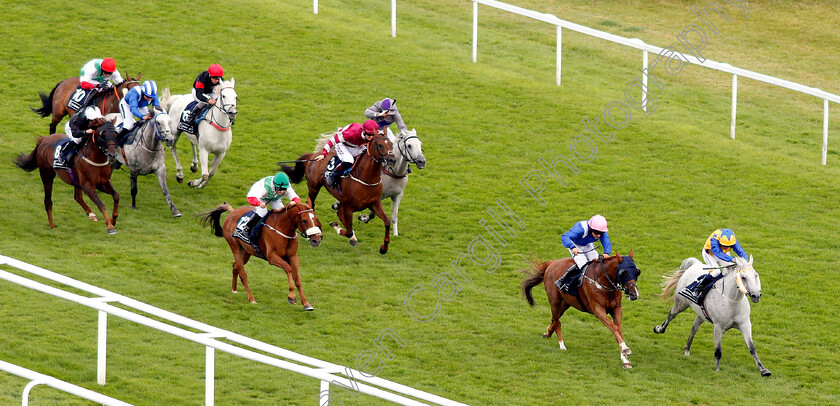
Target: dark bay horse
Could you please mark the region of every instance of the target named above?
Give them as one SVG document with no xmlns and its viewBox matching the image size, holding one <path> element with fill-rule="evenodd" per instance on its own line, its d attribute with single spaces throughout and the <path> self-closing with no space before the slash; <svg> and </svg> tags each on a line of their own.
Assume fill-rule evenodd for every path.
<svg viewBox="0 0 840 406">
<path fill-rule="evenodd" d="M 350 176 L 340 180 L 340 191 L 327 185 L 324 175 L 326 165 L 335 152 L 331 151 L 326 158 L 315 162 L 311 162 L 317 153 L 305 154 L 301 155 L 294 168 L 282 164 L 282 170 L 289 176 L 292 183 L 299 183 L 305 175 L 307 181 L 309 196 L 309 204 L 313 207 L 319 191 L 323 187 L 338 200 L 337 209 L 339 218 L 345 229 L 341 229 L 336 222 L 329 223 L 338 234 L 349 238 L 351 246 L 357 246 L 358 241 L 352 229 L 353 213 L 364 210 L 369 209 L 382 219 L 385 227 L 385 234 L 384 241 L 379 250 L 381 254 L 387 253 L 390 240 L 390 232 L 391 220 L 386 216 L 381 202 L 382 188 L 382 176 L 381 171 L 383 162 L 393 166 L 396 162 L 392 143 L 386 136 L 380 135 L 369 142 L 365 151 L 357 160 L 350 172 Z M 320 147 L 315 150 L 320 152 Z"/>
<path fill-rule="evenodd" d="M 52 115 L 50 126 L 50 134 L 55 134 L 58 123 L 67 115 L 72 116 L 77 112 L 67 107 L 68 102 L 80 84 L 79 76 L 75 76 L 64 80 L 58 83 L 47 96 L 45 92 L 38 92 L 43 106 L 37 109 L 32 108 L 33 111 L 42 117 L 46 117 Z M 103 115 L 119 112 L 119 103 L 125 92 L 140 84 L 140 79 L 143 73 L 139 73 L 135 79 L 128 76 L 124 81 L 105 93 L 98 105 Z M 81 102 L 84 100 L 77 100 Z"/>
<path fill-rule="evenodd" d="M 318 247 L 322 239 L 321 224 L 310 205 L 292 203 L 280 210 L 271 211 L 265 218 L 265 226 L 258 239 L 258 246 L 270 264 L 283 269 L 287 274 L 289 286 L 288 302 L 294 305 L 297 301 L 294 289 L 297 287 L 304 310 L 314 310 L 307 300 L 302 289 L 299 271 L 299 258 L 297 254 L 298 242 L 295 232 L 298 232 L 309 240 L 311 246 Z M 241 279 L 251 303 L 257 303 L 249 287 L 244 266 L 255 252 L 252 246 L 232 236 L 240 218 L 252 209 L 251 205 L 235 209 L 227 203 L 222 203 L 212 210 L 201 215 L 201 223 L 205 226 L 210 225 L 214 235 L 225 238 L 231 249 L 234 257 L 232 291 L 237 294 L 237 278 Z M 220 224 L 220 216 L 226 212 L 230 212 L 223 224 Z"/>
<path fill-rule="evenodd" d="M 32 171 L 39 169 L 45 192 L 44 202 L 48 217 L 50 229 L 54 228 L 52 213 L 52 198 L 53 180 L 57 176 L 65 182 L 75 187 L 75 199 L 83 208 L 91 221 L 97 221 L 96 216 L 84 201 L 82 194 L 83 191 L 100 210 L 105 220 L 108 234 L 116 234 L 115 224 L 118 214 L 119 196 L 110 181 L 112 171 L 109 163 L 114 160 L 117 154 L 115 126 L 111 123 L 106 121 L 97 128 L 68 163 L 70 170 L 62 169 L 53 169 L 54 155 L 58 142 L 68 137 L 64 134 L 56 134 L 38 138 L 35 149 L 28 155 L 21 153 L 14 161 L 17 166 L 26 171 Z M 105 206 L 97 194 L 97 189 L 112 196 L 114 201 L 112 218 L 107 215 Z"/>
<path fill-rule="evenodd" d="M 561 334 L 560 318 L 569 307 L 573 307 L 581 311 L 595 315 L 613 334 L 620 346 L 620 353 L 624 368 L 633 368 L 627 356 L 633 353 L 625 343 L 621 328 L 622 312 L 621 302 L 623 291 L 632 300 L 636 300 L 639 294 L 636 284 L 636 280 L 641 272 L 634 263 L 632 249 L 628 256 L 617 255 L 594 261 L 586 268 L 583 281 L 578 288 L 579 297 L 560 291 L 554 283 L 569 269 L 574 262 L 572 258 L 561 259 L 542 262 L 531 261 L 530 271 L 522 271 L 529 276 L 520 285 L 529 304 L 534 307 L 534 300 L 530 290 L 542 282 L 545 287 L 552 313 L 551 323 L 542 337 L 548 338 L 556 331 L 561 350 L 566 350 Z M 612 321 L 608 316 L 612 316 Z"/>
</svg>

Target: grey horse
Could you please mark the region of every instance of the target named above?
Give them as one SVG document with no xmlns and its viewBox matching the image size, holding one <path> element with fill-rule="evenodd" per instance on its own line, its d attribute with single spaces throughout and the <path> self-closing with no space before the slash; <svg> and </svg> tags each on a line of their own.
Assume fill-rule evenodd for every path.
<svg viewBox="0 0 840 406">
<path fill-rule="evenodd" d="M 118 155 L 119 162 L 129 168 L 131 183 L 132 208 L 136 209 L 137 181 L 138 176 L 154 173 L 157 177 L 164 196 L 169 205 L 173 216 L 178 218 L 182 215 L 172 202 L 166 180 L 165 151 L 164 145 L 171 147 L 175 140 L 172 130 L 171 118 L 167 113 L 156 112 L 154 118 L 146 121 L 141 124 L 132 143 L 124 145 L 122 153 Z M 111 119 L 113 115 L 109 114 L 106 118 Z"/>
<path fill-rule="evenodd" d="M 401 130 L 397 137 L 388 128 L 388 135 L 398 151 L 396 164 L 392 167 L 383 166 L 383 171 L 382 184 L 383 190 L 381 199 L 392 198 L 392 213 L 391 218 L 393 231 L 393 235 L 398 236 L 398 210 L 408 179 L 409 164 L 415 164 L 419 170 L 426 167 L 426 159 L 422 151 L 422 143 L 416 134 L 416 130 Z M 360 214 L 358 218 L 365 223 L 376 217 L 372 210 L 367 214 Z"/>
<path fill-rule="evenodd" d="M 701 324 L 708 319 L 714 326 L 716 370 L 720 371 L 721 343 L 723 333 L 733 327 L 741 331 L 745 342 L 762 376 L 770 376 L 771 372 L 762 365 L 756 352 L 752 337 L 749 299 L 756 303 L 761 299 L 761 286 L 759 276 L 752 264 L 752 256 L 748 261 L 735 256 L 735 264 L 723 269 L 724 277 L 714 283 L 713 287 L 707 295 L 704 304 L 706 316 L 700 307 L 679 295 L 674 295 L 674 304 L 663 324 L 654 327 L 654 333 L 663 334 L 671 320 L 690 306 L 697 314 L 685 346 L 685 356 L 690 355 L 690 350 L 693 339 Z M 669 275 L 663 283 L 663 291 L 659 296 L 664 299 L 674 292 L 682 289 L 707 271 L 703 268 L 704 264 L 695 258 L 689 258 L 682 262 L 680 269 Z"/>
</svg>

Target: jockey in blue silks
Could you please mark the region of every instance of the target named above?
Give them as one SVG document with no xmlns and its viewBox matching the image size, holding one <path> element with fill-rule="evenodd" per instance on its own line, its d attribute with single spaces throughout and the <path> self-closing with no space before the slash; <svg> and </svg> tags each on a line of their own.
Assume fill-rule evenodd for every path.
<svg viewBox="0 0 840 406">
<path fill-rule="evenodd" d="M 121 123 L 119 124 L 120 136 L 123 136 L 133 129 L 135 125 L 135 118 L 139 120 L 147 120 L 152 118 L 153 114 L 149 112 L 148 106 L 150 105 L 162 112 L 164 111 L 160 104 L 157 93 L 157 84 L 153 81 L 146 81 L 141 86 L 137 86 L 131 89 L 120 102 L 119 109 L 122 119 Z"/>
<path fill-rule="evenodd" d="M 608 234 L 608 227 L 606 219 L 600 215 L 595 215 L 588 221 L 579 221 L 568 231 L 561 236 L 561 241 L 564 247 L 568 248 L 575 263 L 556 283 L 559 288 L 567 284 L 574 274 L 575 276 L 578 270 L 583 270 L 585 265 L 597 258 L 598 254 L 594 247 L 594 242 L 599 240 L 602 245 L 605 259 L 611 252 L 611 245 Z"/>
<path fill-rule="evenodd" d="M 698 303 L 699 296 L 705 287 L 721 273 L 721 269 L 733 265 L 735 259 L 727 253 L 731 251 L 748 261 L 749 256 L 740 245 L 731 229 L 726 228 L 715 230 L 706 241 L 701 254 L 705 263 L 709 269 L 707 274 L 702 275 L 695 281 L 684 288 L 679 294 L 694 303 Z"/>
</svg>

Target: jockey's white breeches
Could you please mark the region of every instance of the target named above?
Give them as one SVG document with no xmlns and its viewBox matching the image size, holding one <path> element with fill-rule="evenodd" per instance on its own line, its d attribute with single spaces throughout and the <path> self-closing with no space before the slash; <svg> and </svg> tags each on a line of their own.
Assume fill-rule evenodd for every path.
<svg viewBox="0 0 840 406">
<path fill-rule="evenodd" d="M 202 108 L 208 103 L 200 101 L 196 96 L 196 92 L 195 88 L 193 88 L 191 93 L 194 100 L 198 102 L 197 108 Z M 216 93 L 210 93 L 204 95 L 209 99 L 217 99 L 218 97 Z"/>
<path fill-rule="evenodd" d="M 119 109 L 121 116 L 121 121 L 117 126 L 123 129 L 129 131 L 133 129 L 135 125 L 135 118 L 133 114 L 130 110 L 130 107 L 124 99 L 119 103 Z M 150 113 L 147 105 L 144 107 L 139 107 L 138 109 L 144 116 Z"/>
<path fill-rule="evenodd" d="M 713 277 L 719 276 L 722 270 L 717 268 L 733 265 L 733 263 L 722 260 L 718 258 L 713 254 L 707 253 L 705 249 L 703 249 L 701 254 L 706 265 L 714 269 L 709 270 L 709 275 Z"/>
<path fill-rule="evenodd" d="M 266 207 L 253 206 L 256 216 L 257 214 L 261 219 L 267 215 L 269 206 L 274 209 L 278 209 L 284 207 L 281 199 L 276 199 L 266 203 Z"/>
<path fill-rule="evenodd" d="M 340 143 L 335 146 L 335 150 L 337 155 L 341 161 L 352 164 L 357 156 L 363 152 L 363 148 L 361 146 L 357 147 L 353 147 L 343 143 Z"/>
<path fill-rule="evenodd" d="M 72 137 L 72 132 L 69 125 L 69 120 L 65 125 L 65 133 L 71 141 L 78 145 L 82 142 L 82 138 L 77 138 L 73 136 Z"/>
<path fill-rule="evenodd" d="M 572 254 L 572 257 L 579 269 L 582 269 L 585 264 L 591 261 L 596 259 L 599 255 L 595 249 L 593 243 L 590 243 L 584 246 L 579 246 L 575 244 L 575 247 L 579 250 L 577 255 Z M 568 252 L 572 253 L 571 248 Z"/>
</svg>

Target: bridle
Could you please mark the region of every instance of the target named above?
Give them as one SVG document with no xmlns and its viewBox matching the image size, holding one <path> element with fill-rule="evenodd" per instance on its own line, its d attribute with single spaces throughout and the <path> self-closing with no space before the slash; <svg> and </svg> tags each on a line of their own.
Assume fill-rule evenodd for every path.
<svg viewBox="0 0 840 406">
<path fill-rule="evenodd" d="M 375 137 L 365 145 L 365 152 L 371 159 L 382 167 L 387 166 L 382 164 L 386 161 L 382 153 L 379 149 L 377 142 L 383 140 L 387 140 L 387 137 Z M 357 165 L 360 160 L 356 160 L 353 167 L 351 170 L 350 178 L 355 181 L 369 187 L 374 187 L 380 185 L 382 182 L 381 176 L 379 181 L 375 183 L 371 184 L 364 181 L 358 178 L 352 174 L 352 169 L 354 169 L 359 165 Z M 376 153 L 379 157 L 377 158 L 371 151 L 371 149 L 375 149 Z M 393 149 L 391 152 L 393 153 Z"/>
<path fill-rule="evenodd" d="M 607 285 L 602 284 L 584 273 L 584 278 L 597 287 L 597 288 L 608 291 L 622 291 L 629 296 L 630 292 L 630 289 L 636 287 L 636 282 L 629 283 L 627 287 L 621 283 L 621 276 L 630 269 L 630 261 L 627 260 L 617 263 L 616 276 L 614 281 L 604 269 L 604 260 L 602 259 L 598 261 L 600 271 L 608 281 Z M 640 270 L 636 267 L 637 275 L 640 274 Z"/>
<path fill-rule="evenodd" d="M 234 103 L 226 103 L 225 99 L 224 91 L 228 89 L 234 90 L 233 86 L 224 86 L 219 92 L 219 97 L 216 103 L 211 106 L 211 117 L 209 121 L 215 128 L 221 131 L 229 131 L 234 124 L 237 113 L 235 110 L 237 103 L 238 97 L 234 97 Z M 216 122 L 214 112 L 217 108 L 221 113 L 225 114 L 230 122 L 227 127 L 223 127 Z M 219 104 L 219 99 L 221 102 L 221 107 Z"/>
<path fill-rule="evenodd" d="M 303 210 L 298 210 L 297 217 L 297 227 L 293 229 L 294 235 L 288 235 L 266 223 L 263 225 L 276 233 L 287 239 L 292 240 L 296 239 L 298 234 L 303 235 L 307 240 L 313 235 L 320 234 L 320 230 L 313 222 L 313 227 L 307 228 L 306 229 L 303 214 L 306 213 L 314 212 L 314 209 L 311 208 Z M 295 224 L 291 217 L 291 209 L 284 209 L 285 214 L 289 224 Z M 279 216 L 279 213 L 275 214 Z"/>
</svg>

